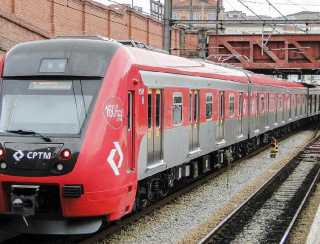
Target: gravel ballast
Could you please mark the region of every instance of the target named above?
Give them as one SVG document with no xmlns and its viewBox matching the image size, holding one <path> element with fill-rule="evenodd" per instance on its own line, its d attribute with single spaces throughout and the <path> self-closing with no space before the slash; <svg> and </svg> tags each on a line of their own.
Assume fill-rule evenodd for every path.
<svg viewBox="0 0 320 244">
<path fill-rule="evenodd" d="M 197 227 L 210 220 L 214 214 L 229 202 L 234 196 L 245 188 L 247 184 L 270 168 L 271 165 L 277 164 L 287 159 L 293 152 L 298 150 L 307 141 L 314 135 L 313 131 L 303 131 L 281 142 L 279 148 L 279 152 L 276 159 L 270 159 L 270 150 L 267 150 L 249 159 L 245 160 L 231 168 L 222 174 L 211 180 L 207 183 L 184 195 L 173 202 L 127 226 L 119 232 L 108 237 L 100 243 L 166 243 L 189 242 L 196 241 L 197 237 Z M 234 202 L 231 207 L 237 207 Z M 195 235 L 193 240 L 193 234 Z"/>
</svg>

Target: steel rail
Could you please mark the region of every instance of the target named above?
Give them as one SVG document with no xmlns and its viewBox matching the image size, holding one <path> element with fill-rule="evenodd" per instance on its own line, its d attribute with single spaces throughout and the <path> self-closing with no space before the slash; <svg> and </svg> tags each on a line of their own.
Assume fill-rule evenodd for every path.
<svg viewBox="0 0 320 244">
<path fill-rule="evenodd" d="M 220 231 L 229 222 L 239 213 L 250 203 L 252 202 L 254 198 L 265 191 L 276 179 L 278 177 L 284 172 L 292 165 L 295 158 L 309 146 L 316 142 L 318 140 L 320 140 L 320 136 L 316 132 L 312 139 L 307 143 L 303 147 L 303 148 L 298 151 L 291 156 L 290 157 L 287 163 L 283 166 L 276 172 L 258 189 L 253 193 L 240 205 L 225 218 L 213 229 L 203 238 L 197 244 L 202 244 L 211 243 L 210 241 L 214 235 Z M 320 168 L 319 168 L 316 175 L 313 180 L 312 183 L 303 199 L 303 203 L 300 204 L 298 209 L 294 216 L 294 217 L 281 240 L 285 241 L 280 243 L 282 244 L 286 243 L 286 241 L 294 224 L 310 194 L 318 179 L 320 174 Z"/>
<path fill-rule="evenodd" d="M 284 244 L 287 243 L 289 236 L 294 225 L 302 210 L 311 194 L 313 190 L 318 182 L 320 174 L 320 169 L 319 169 L 313 181 L 308 190 L 308 191 L 296 212 L 294 216 L 282 238 L 280 242 L 280 244 Z"/>
</svg>

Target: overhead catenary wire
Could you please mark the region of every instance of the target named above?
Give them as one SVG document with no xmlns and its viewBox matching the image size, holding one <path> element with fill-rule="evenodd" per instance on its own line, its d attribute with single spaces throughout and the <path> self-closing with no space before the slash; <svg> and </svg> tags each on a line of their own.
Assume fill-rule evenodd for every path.
<svg viewBox="0 0 320 244">
<path fill-rule="evenodd" d="M 246 4 L 242 1 L 244 0 L 236 0 L 243 5 L 245 7 L 260 20 L 263 22 L 263 19 L 254 11 Z M 273 28 L 272 32 L 276 30 L 277 25 L 275 24 L 273 25 L 269 25 Z M 278 31 L 277 31 L 278 33 L 280 32 Z"/>
<path fill-rule="evenodd" d="M 310 11 L 305 8 L 306 7 L 302 7 L 306 5 L 304 2 L 304 4 L 300 4 L 289 0 L 284 1 L 286 2 L 276 2 L 277 5 L 292 6 L 297 6 L 301 7 L 300 6 L 308 11 Z M 265 2 L 262 0 L 263 1 L 249 0 L 243 0 L 244 2 L 256 4 L 265 5 Z M 312 7 L 316 6 L 320 6 L 320 4 L 312 3 L 308 3 L 308 6 Z M 288 3 L 289 2 L 291 3 Z"/>
<path fill-rule="evenodd" d="M 275 5 L 269 0 L 265 0 L 279 15 L 280 13 L 280 15 L 283 19 L 288 20 L 288 19 Z M 295 24 L 296 28 L 297 28 L 301 31 L 303 32 L 307 32 L 307 31 L 301 28 Z"/>
</svg>

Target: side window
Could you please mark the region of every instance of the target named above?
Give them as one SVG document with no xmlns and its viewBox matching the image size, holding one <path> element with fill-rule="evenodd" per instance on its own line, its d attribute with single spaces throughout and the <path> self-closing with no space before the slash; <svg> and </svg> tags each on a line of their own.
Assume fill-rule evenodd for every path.
<svg viewBox="0 0 320 244">
<path fill-rule="evenodd" d="M 127 122 L 127 126 L 129 131 L 132 127 L 132 111 L 133 107 L 132 109 L 133 99 L 132 94 L 130 91 L 128 94 L 128 107 Z"/>
<path fill-rule="evenodd" d="M 182 114 L 183 110 L 182 95 L 181 93 L 175 93 L 173 96 L 173 123 L 174 125 L 178 125 L 182 123 Z"/>
<path fill-rule="evenodd" d="M 161 105 L 161 93 L 157 93 L 156 96 L 156 127 L 159 128 L 161 123 L 161 108 L 162 110 Z"/>
<path fill-rule="evenodd" d="M 235 98 L 233 95 L 229 97 L 229 115 L 233 115 L 235 111 Z"/>
<path fill-rule="evenodd" d="M 206 119 L 211 119 L 212 115 L 213 99 L 213 98 L 212 94 L 206 94 Z"/>
<path fill-rule="evenodd" d="M 199 97 L 198 93 L 195 93 L 194 96 L 194 102 L 193 117 L 194 121 L 198 121 L 199 105 L 199 99 L 198 95 Z"/>
</svg>

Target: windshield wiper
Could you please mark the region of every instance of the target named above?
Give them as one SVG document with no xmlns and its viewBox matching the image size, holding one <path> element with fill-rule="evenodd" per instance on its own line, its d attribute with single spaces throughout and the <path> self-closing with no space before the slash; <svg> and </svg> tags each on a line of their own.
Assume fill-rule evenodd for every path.
<svg viewBox="0 0 320 244">
<path fill-rule="evenodd" d="M 21 129 L 17 130 L 6 130 L 6 132 L 17 134 L 26 135 L 31 135 L 38 136 L 43 139 L 43 140 L 47 142 L 51 142 L 52 141 L 49 137 L 45 136 L 40 133 L 36 132 L 32 130 L 24 130 Z"/>
</svg>

